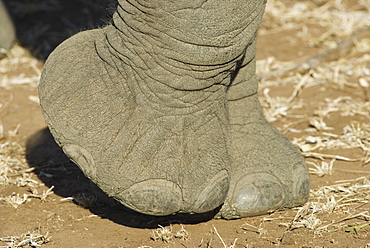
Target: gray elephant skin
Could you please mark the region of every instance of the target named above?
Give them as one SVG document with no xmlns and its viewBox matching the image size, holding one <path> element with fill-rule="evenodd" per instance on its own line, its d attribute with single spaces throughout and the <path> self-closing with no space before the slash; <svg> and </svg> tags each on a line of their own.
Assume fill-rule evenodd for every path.
<svg viewBox="0 0 370 248">
<path fill-rule="evenodd" d="M 42 74 L 39 91 L 43 114 L 54 138 L 70 159 L 76 163 L 87 176 L 107 194 L 129 208 L 145 214 L 161 216 L 179 213 L 204 213 L 222 206 L 216 217 L 230 219 L 263 214 L 304 204 L 309 198 L 309 179 L 306 165 L 298 150 L 264 118 L 257 96 L 258 83 L 255 74 L 255 50 L 257 30 L 265 7 L 265 0 L 201 0 L 187 1 L 151 0 L 120 0 L 111 24 L 103 28 L 78 33 L 64 42 L 49 56 Z"/>
<path fill-rule="evenodd" d="M 15 29 L 8 12 L 5 6 L 1 0 L 0 1 L 0 59 L 3 58 L 11 47 L 15 39 Z"/>
</svg>

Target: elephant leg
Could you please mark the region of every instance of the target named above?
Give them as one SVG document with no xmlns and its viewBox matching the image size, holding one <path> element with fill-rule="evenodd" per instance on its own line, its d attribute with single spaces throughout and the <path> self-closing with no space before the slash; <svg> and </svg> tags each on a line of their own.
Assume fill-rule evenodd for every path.
<svg viewBox="0 0 370 248">
<path fill-rule="evenodd" d="M 308 191 L 307 170 L 297 151 L 263 117 L 261 108 L 256 97 L 257 83 L 254 78 L 254 39 L 265 5 L 265 0 L 199 1 L 128 1 L 120 0 L 112 24 L 102 29 L 86 31 L 72 37 L 59 46 L 50 56 L 46 62 L 39 87 L 40 99 L 45 118 L 53 135 L 68 156 L 79 165 L 86 175 L 105 192 L 127 206 L 142 213 L 154 215 L 165 215 L 179 212 L 188 213 L 199 213 L 213 210 L 226 201 L 221 212 L 224 218 L 240 217 L 264 213 L 304 202 Z"/>
<path fill-rule="evenodd" d="M 228 219 L 265 214 L 277 210 L 302 205 L 308 200 L 309 192 L 309 179 L 307 167 L 298 150 L 266 120 L 257 97 L 257 81 L 255 75 L 255 62 L 254 53 L 249 53 L 246 57 L 228 93 L 229 118 L 230 122 L 232 146 L 232 167 L 230 189 L 226 202 L 220 212 L 221 217 Z"/>
<path fill-rule="evenodd" d="M 158 69 L 149 59 L 144 61 L 130 50 L 134 41 L 123 41 L 118 32 L 112 25 L 102 29 L 82 32 L 72 37 L 60 45 L 49 57 L 45 65 L 39 88 L 41 103 L 46 121 L 53 135 L 64 151 L 82 170 L 82 171 L 104 191 L 128 207 L 139 212 L 152 215 L 167 215 L 179 212 L 190 213 L 198 213 L 210 211 L 221 205 L 226 197 L 229 185 L 228 167 L 230 163 L 227 149 L 228 133 L 226 103 L 226 85 L 207 86 L 204 90 L 183 91 L 154 80 L 147 74 Z M 169 72 L 162 72 L 168 77 L 178 78 Z M 153 68 L 143 71 L 145 65 Z M 139 50 L 139 44 L 134 47 Z"/>
</svg>

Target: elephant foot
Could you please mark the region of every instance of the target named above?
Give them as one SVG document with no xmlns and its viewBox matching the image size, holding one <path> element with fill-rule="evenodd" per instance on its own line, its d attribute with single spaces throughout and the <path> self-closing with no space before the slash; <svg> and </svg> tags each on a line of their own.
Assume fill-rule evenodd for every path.
<svg viewBox="0 0 370 248">
<path fill-rule="evenodd" d="M 308 200 L 309 192 L 309 177 L 307 168 L 303 159 L 296 148 L 269 123 L 264 118 L 256 95 L 239 100 L 229 102 L 231 131 L 233 144 L 233 164 L 231 176 L 230 189 L 228 196 L 224 204 L 217 217 L 221 217 L 227 219 L 231 219 L 266 214 L 274 211 L 297 206 L 304 204 Z M 249 109 L 249 113 L 244 111 Z"/>
<path fill-rule="evenodd" d="M 128 207 L 139 212 L 152 215 L 167 215 L 179 212 L 186 213 L 200 213 L 210 211 L 220 206 L 226 198 L 230 182 L 229 171 L 230 164 L 228 150 L 229 135 L 226 105 L 226 85 L 213 85 L 209 82 L 203 85 L 204 80 L 195 79 L 189 90 L 178 89 L 167 85 L 159 80 L 154 80 L 158 75 L 170 82 L 183 78 L 165 71 L 148 58 L 143 63 L 140 57 L 131 50 L 139 46 L 124 47 L 118 31 L 110 25 L 103 29 L 82 32 L 72 37 L 60 45 L 49 57 L 45 65 L 39 89 L 41 103 L 44 115 L 52 134 L 64 151 L 81 169 L 88 177 L 106 193 Z M 144 64 L 153 67 L 143 69 Z M 130 40 L 123 44 L 130 46 Z M 133 64 L 139 63 L 140 67 Z"/>
</svg>

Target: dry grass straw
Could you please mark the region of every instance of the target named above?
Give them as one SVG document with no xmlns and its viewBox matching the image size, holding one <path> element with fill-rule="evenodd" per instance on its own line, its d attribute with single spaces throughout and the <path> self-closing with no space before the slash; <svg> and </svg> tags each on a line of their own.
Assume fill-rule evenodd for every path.
<svg viewBox="0 0 370 248">
<path fill-rule="evenodd" d="M 8 244 L 5 246 L 0 245 L 0 248 L 10 248 L 31 247 L 39 247 L 44 244 L 50 242 L 51 237 L 49 237 L 47 232 L 45 235 L 39 233 L 35 233 L 31 232 L 33 233 L 29 233 L 18 236 L 12 236 L 0 238 L 0 242 L 5 242 Z"/>
<path fill-rule="evenodd" d="M 302 150 L 303 155 L 320 159 L 331 158 L 348 161 L 355 161 L 355 159 L 341 156 L 321 153 L 321 149 L 348 149 L 359 148 L 363 150 L 363 164 L 370 163 L 370 124 L 352 121 L 345 126 L 340 134 L 326 123 L 327 116 L 337 111 L 342 117 L 362 116 L 369 119 L 370 113 L 369 89 L 370 85 L 370 57 L 367 53 L 370 49 L 370 40 L 360 38 L 370 32 L 370 25 L 369 4 L 359 0 L 352 3 L 350 7 L 357 6 L 351 9 L 341 0 L 327 2 L 311 1 L 294 3 L 289 6 L 285 5 L 283 1 L 269 1 L 266 10 L 266 19 L 260 33 L 280 32 L 284 30 L 298 29 L 297 36 L 292 42 L 296 42 L 297 38 L 305 42 L 304 46 L 319 46 L 323 49 L 316 55 L 297 62 L 281 62 L 273 58 L 257 61 L 257 72 L 262 80 L 260 87 L 262 94 L 261 101 L 267 119 L 272 123 L 284 117 L 295 118 L 300 121 L 286 123 L 282 129 L 296 133 L 315 133 L 316 135 L 307 134 L 299 138 L 295 138 L 293 142 Z M 305 115 L 292 115 L 292 110 L 301 108 L 310 104 L 297 97 L 304 89 L 315 86 L 343 88 L 349 87 L 363 92 L 364 101 L 353 100 L 351 96 L 342 96 L 335 99 L 326 98 L 314 112 L 314 116 L 309 117 Z M 269 97 L 270 87 L 288 84 L 294 84 L 294 91 L 290 97 Z M 319 38 L 314 36 L 309 29 L 310 25 L 326 30 Z M 303 121 L 308 121 L 311 127 L 304 130 L 297 130 L 291 127 Z M 326 164 L 315 165 L 313 173 L 322 175 L 328 173 L 323 171 Z M 359 54 L 349 60 L 343 57 L 343 53 L 350 53 L 350 52 Z M 277 81 L 276 76 L 284 76 Z M 333 37 L 342 41 L 337 42 Z M 303 66 L 305 70 L 300 70 Z"/>
<path fill-rule="evenodd" d="M 314 35 L 311 35 L 307 25 L 314 24 L 318 24 L 328 30 L 319 37 L 314 40 L 321 43 L 331 36 L 340 37 L 348 36 L 354 31 L 352 30 L 360 29 L 370 24 L 370 18 L 368 14 L 370 10 L 370 6 L 367 1 L 357 0 L 351 1 L 350 5 L 346 5 L 344 0 L 326 1 L 316 0 L 312 1 L 296 2 L 276 0 L 271 0 L 267 2 L 265 16 L 268 21 L 263 23 L 261 30 L 261 34 L 279 32 L 291 29 L 300 29 L 299 36 L 305 37 L 313 39 Z M 290 3 L 289 7 L 286 3 Z"/>
<path fill-rule="evenodd" d="M 0 187 L 28 187 L 28 193 L 22 194 L 13 192 L 11 195 L 5 196 L 0 196 L 0 201 L 4 202 L 11 207 L 17 208 L 21 205 L 31 201 L 34 198 L 40 199 L 41 201 L 45 201 L 53 192 L 53 187 L 45 190 L 40 194 L 37 188 L 43 185 L 43 184 L 34 179 L 33 168 L 29 168 L 25 159 L 25 152 L 23 147 L 14 140 L 14 136 L 16 136 L 19 126 L 14 130 L 5 133 L 0 122 Z M 17 236 L 0 237 L 0 247 L 12 248 L 25 247 L 38 247 L 49 242 L 50 238 L 47 232 L 45 235 L 35 232 L 32 232 Z M 4 242 L 7 245 L 3 246 Z"/>
<path fill-rule="evenodd" d="M 362 150 L 364 155 L 361 159 L 364 166 L 370 162 L 370 125 L 366 123 L 361 123 L 354 121 L 344 127 L 341 135 L 334 134 L 325 132 L 320 134 L 316 136 L 310 135 L 305 135 L 299 138 L 295 138 L 293 141 L 301 150 L 306 157 L 315 157 L 321 159 L 329 158 L 331 157 L 327 155 L 323 154 L 320 157 L 320 149 L 328 149 L 332 150 L 339 149 L 351 149 L 358 148 Z M 360 159 L 347 158 L 342 156 L 333 156 L 330 158 L 335 158 L 346 161 L 356 161 Z"/>
<path fill-rule="evenodd" d="M 190 238 L 189 233 L 185 230 L 183 225 L 182 224 L 180 230 L 175 232 L 172 225 L 164 227 L 159 225 L 159 228 L 156 229 L 152 231 L 152 235 L 151 238 L 152 240 L 157 241 L 158 240 L 163 242 L 168 243 L 177 239 L 180 240 L 186 240 Z"/>
<path fill-rule="evenodd" d="M 223 248 L 233 248 L 237 247 L 235 246 L 238 239 L 236 238 L 231 246 L 227 246 L 225 242 L 221 236 L 218 232 L 215 226 L 213 224 L 213 229 L 215 233 L 220 240 L 223 246 Z"/>
<path fill-rule="evenodd" d="M 45 201 L 47 197 L 53 194 L 53 187 L 45 190 L 41 193 L 39 193 L 37 188 L 44 185 L 33 178 L 34 176 L 33 172 L 34 168 L 29 168 L 25 158 L 25 152 L 23 147 L 15 141 L 13 140 L 19 128 L 19 125 L 16 130 L 10 131 L 6 135 L 3 131 L 0 134 L 0 186 L 6 187 L 7 186 L 24 187 L 28 187 L 28 193 L 21 194 L 14 192 L 10 195 L 6 196 L 0 196 L 0 200 L 15 208 L 22 204 L 29 202 L 33 198 L 37 198 L 43 201 Z"/>
<path fill-rule="evenodd" d="M 299 59 L 295 62 L 288 62 L 278 61 L 272 57 L 257 61 L 257 70 L 259 77 L 262 81 L 260 85 L 264 92 L 268 92 L 267 87 L 282 84 L 301 84 L 303 75 L 309 71 L 310 77 L 305 79 L 304 85 L 300 85 L 299 89 L 330 83 L 336 84 L 343 88 L 344 86 L 361 87 L 366 90 L 369 86 L 370 71 L 367 67 L 370 57 L 366 54 L 361 57 L 349 60 L 342 58 L 338 60 L 344 53 L 348 53 L 353 46 L 359 52 L 364 53 L 370 51 L 370 39 L 360 39 L 370 32 L 370 25 L 369 4 L 363 1 L 355 1 L 350 5 L 364 10 L 360 11 L 348 9 L 342 0 L 324 2 L 318 1 L 308 1 L 295 3 L 290 6 L 285 5 L 283 1 L 272 0 L 267 3 L 265 19 L 260 30 L 261 34 L 275 33 L 293 29 L 298 37 L 287 37 L 287 47 L 290 43 L 301 42 L 303 46 L 317 46 L 322 47 L 322 51 L 312 57 Z M 290 100 L 281 98 L 272 99 L 265 95 L 265 105 L 267 118 L 271 121 L 275 121 L 280 117 L 286 116 L 285 111 L 294 107 Z M 316 34 L 311 33 L 311 26 L 318 27 L 326 31 L 319 37 L 314 38 Z M 356 78 L 359 83 L 350 83 L 352 78 Z M 276 83 L 276 77 L 283 77 Z M 301 103 L 296 103 L 297 108 Z M 337 42 L 338 38 L 342 40 Z"/>
<path fill-rule="evenodd" d="M 344 59 L 337 61 L 332 61 L 321 65 L 317 69 L 312 69 L 302 76 L 299 72 L 278 80 L 261 82 L 260 88 L 263 93 L 261 99 L 261 103 L 265 110 L 266 117 L 269 121 L 273 122 L 288 115 L 289 110 L 302 108 L 303 105 L 302 100 L 296 100 L 297 95 L 306 88 L 317 86 L 330 87 L 336 87 L 340 89 L 348 87 L 362 91 L 365 100 L 369 100 L 370 70 L 368 66 L 370 62 L 370 56 L 366 54 L 360 57 L 354 58 L 350 60 Z M 321 107 L 315 111 L 315 115 L 317 115 L 317 119 L 324 117 L 333 112 L 341 111 L 341 116 L 351 116 L 358 115 L 369 116 L 370 105 L 369 101 L 359 102 L 355 102 L 351 96 L 342 96 L 336 99 L 327 98 Z M 269 96 L 270 87 L 282 85 L 293 85 L 295 90 L 289 98 L 281 97 L 277 97 L 273 98 Z M 261 65 L 260 71 L 264 70 L 268 60 L 258 61 Z M 302 116 L 297 116 L 294 118 L 302 118 Z M 370 41 L 368 46 L 370 52 Z M 280 63 L 276 61 L 276 64 Z"/>
<path fill-rule="evenodd" d="M 367 122 L 363 123 L 352 121 L 341 130 L 335 130 L 325 122 L 329 114 L 336 112 L 345 117 L 361 116 L 369 119 L 370 113 L 369 97 L 368 93 L 370 82 L 370 56 L 366 53 L 370 52 L 370 40 L 361 38 L 370 32 L 370 4 L 366 1 L 355 1 L 350 3 L 357 8 L 348 8 L 342 0 L 332 1 L 316 1 L 294 2 L 289 6 L 285 5 L 284 1 L 270 0 L 267 5 L 264 23 L 261 30 L 261 34 L 275 33 L 290 30 L 295 30 L 299 37 L 287 37 L 287 44 L 303 41 L 305 46 L 318 46 L 322 48 L 318 54 L 311 57 L 301 58 L 294 62 L 279 61 L 272 57 L 257 61 L 257 72 L 261 80 L 260 87 L 262 93 L 261 102 L 268 120 L 272 122 L 279 120 L 284 117 L 299 118 L 300 121 L 286 123 L 282 129 L 303 135 L 293 141 L 301 150 L 303 155 L 322 160 L 318 162 L 310 162 L 310 173 L 321 177 L 335 173 L 335 161 L 339 160 L 348 161 L 357 161 L 360 159 L 348 158 L 340 155 L 322 154 L 321 150 L 352 149 L 362 149 L 364 155 L 362 159 L 364 166 L 370 162 L 370 126 Z M 334 185 L 324 187 L 311 191 L 310 201 L 302 207 L 297 209 L 297 214 L 291 222 L 282 224 L 287 226 L 289 230 L 300 228 L 307 228 L 319 233 L 331 231 L 342 230 L 348 221 L 360 221 L 354 229 L 365 227 L 370 219 L 367 205 L 370 201 L 370 182 L 368 178 L 362 177 L 354 180 L 338 182 Z M 296 97 L 300 92 L 309 87 L 319 86 L 330 87 L 342 89 L 349 87 L 363 92 L 364 101 L 355 100 L 350 96 L 342 96 L 335 99 L 326 98 L 314 112 L 314 116 L 301 115 L 297 116 L 292 115 L 292 110 L 302 108 L 306 103 Z M 294 85 L 294 91 L 290 97 L 269 97 L 270 87 L 281 85 Z M 300 131 L 291 127 L 303 121 L 309 122 L 310 127 Z M 317 38 L 309 28 L 314 26 L 326 30 Z M 260 233 L 260 228 L 248 225 L 246 229 Z M 349 60 L 342 56 L 346 53 L 358 54 Z M 328 163 L 323 159 L 332 159 Z"/>
<path fill-rule="evenodd" d="M 334 159 L 336 158 L 332 159 L 330 163 L 324 162 L 326 161 L 321 161 L 321 165 L 319 165 L 313 162 L 307 162 L 307 164 L 311 164 L 316 168 L 309 168 L 309 172 L 318 176 L 318 177 L 322 177 L 326 175 L 332 175 L 334 171 L 333 170 L 334 161 L 337 159 Z"/>
<path fill-rule="evenodd" d="M 356 45 L 355 41 L 370 32 L 370 26 L 366 26 L 361 29 L 354 32 L 351 36 L 346 38 L 342 41 L 336 44 L 335 48 L 328 49 L 314 56 L 297 63 L 289 65 L 262 75 L 260 75 L 260 80 L 265 80 L 278 77 L 283 76 L 291 72 L 297 72 L 301 73 L 311 69 L 317 68 L 321 64 L 326 61 L 335 60 L 339 58 L 343 55 L 349 52 L 352 48 L 352 47 Z"/>
<path fill-rule="evenodd" d="M 334 185 L 321 187 L 320 189 L 311 191 L 311 200 L 299 209 L 293 220 L 289 223 L 282 223 L 285 225 L 291 230 L 302 227 L 314 230 L 319 233 L 337 231 L 342 229 L 346 221 L 353 220 L 365 222 L 370 220 L 369 210 L 360 210 L 361 208 L 370 203 L 370 180 L 364 176 L 353 180 L 339 181 Z"/>
<path fill-rule="evenodd" d="M 0 60 L 0 87 L 4 88 L 9 89 L 13 86 L 20 85 L 26 85 L 34 87 L 37 87 L 40 79 L 41 74 L 41 70 L 39 68 L 39 61 L 36 59 L 30 56 L 28 51 L 21 47 L 15 44 L 11 50 L 7 52 L 7 57 Z"/>
<path fill-rule="evenodd" d="M 54 193 L 53 190 L 54 186 L 52 186 L 52 187 L 48 189 L 43 191 L 43 193 L 39 194 L 38 193 L 37 189 L 34 188 L 30 188 L 29 191 L 31 193 L 21 195 L 21 194 L 13 192 L 13 194 L 9 196 L 4 197 L 0 197 L 0 201 L 1 199 L 11 206 L 15 208 L 18 208 L 18 206 L 31 201 L 32 198 L 36 198 L 41 200 L 42 201 L 46 201 L 46 198 Z"/>
<path fill-rule="evenodd" d="M 19 187 L 23 187 L 28 186 L 32 187 L 41 186 L 37 181 L 32 179 L 30 173 L 34 169 L 28 167 L 25 157 L 25 152 L 23 147 L 12 139 L 12 137 L 16 131 L 8 132 L 7 136 L 3 131 L 0 135 L 0 184 L 5 186 L 10 184 L 14 184 Z"/>
</svg>

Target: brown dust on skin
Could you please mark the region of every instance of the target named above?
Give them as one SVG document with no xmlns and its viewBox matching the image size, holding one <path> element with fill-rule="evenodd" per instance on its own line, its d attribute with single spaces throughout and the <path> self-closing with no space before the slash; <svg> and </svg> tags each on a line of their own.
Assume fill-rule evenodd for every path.
<svg viewBox="0 0 370 248">
<path fill-rule="evenodd" d="M 308 1 L 270 0 L 261 27 L 258 42 L 258 74 L 261 79 L 259 94 L 267 118 L 300 149 L 309 167 L 311 175 L 311 194 L 309 202 L 302 207 L 261 216 L 230 221 L 212 220 L 195 224 L 182 224 L 175 220 L 150 229 L 134 228 L 135 220 L 127 221 L 127 217 L 101 203 L 89 189 L 87 181 L 78 169 L 63 157 L 45 133 L 45 125 L 40 111 L 36 89 L 43 64 L 19 44 L 10 51 L 9 57 L 0 61 L 0 247 L 270 247 L 274 246 L 291 247 L 370 247 L 370 102 L 370 33 L 366 31 L 370 23 L 370 3 L 360 0 L 324 1 L 320 0 Z M 40 143 L 49 148 L 45 153 L 34 152 L 41 148 Z M 304 64 L 312 58 L 318 59 L 318 64 Z M 341 46 L 343 41 L 353 41 L 349 46 Z M 56 4 L 42 7 L 56 8 Z M 361 36 L 357 36 L 359 30 L 364 32 Z"/>
</svg>

